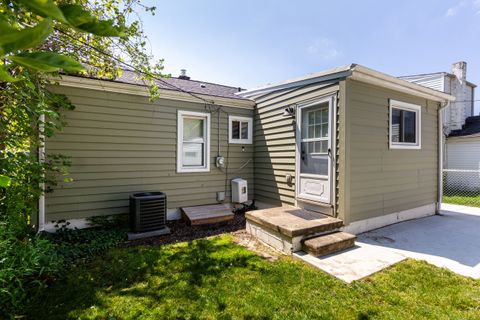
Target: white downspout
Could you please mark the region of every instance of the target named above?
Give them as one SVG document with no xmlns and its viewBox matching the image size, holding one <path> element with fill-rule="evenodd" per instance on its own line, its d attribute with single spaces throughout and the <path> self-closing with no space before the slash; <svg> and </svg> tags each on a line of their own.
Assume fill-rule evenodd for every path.
<svg viewBox="0 0 480 320">
<path fill-rule="evenodd" d="M 442 200 L 443 196 L 443 162 L 444 144 L 443 121 L 443 110 L 451 105 L 450 104 L 449 101 L 439 108 L 438 113 L 438 192 L 437 199 L 436 214 L 440 214 Z"/>
<path fill-rule="evenodd" d="M 45 185 L 43 181 L 40 184 L 41 195 L 40 195 L 38 203 L 38 232 L 44 231 L 45 227 Z M 45 143 L 44 128 L 45 116 L 43 113 L 39 118 L 39 140 L 40 142 L 38 151 L 38 155 L 39 163 L 42 164 L 45 162 Z M 42 179 L 44 178 L 42 175 Z"/>
</svg>

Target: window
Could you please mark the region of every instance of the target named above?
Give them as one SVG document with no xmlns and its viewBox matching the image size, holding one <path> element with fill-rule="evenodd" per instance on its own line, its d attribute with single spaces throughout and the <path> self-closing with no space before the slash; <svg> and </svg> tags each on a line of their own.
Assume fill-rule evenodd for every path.
<svg viewBox="0 0 480 320">
<path fill-rule="evenodd" d="M 398 101 L 390 100 L 389 133 L 389 143 L 390 149 L 421 149 L 421 106 Z"/>
<path fill-rule="evenodd" d="M 177 136 L 177 172 L 208 172 L 210 169 L 209 157 L 210 143 L 210 114 L 186 111 L 178 111 Z"/>
<path fill-rule="evenodd" d="M 252 125 L 253 123 L 252 118 L 235 116 L 229 116 L 229 143 L 236 144 L 252 144 Z"/>
<path fill-rule="evenodd" d="M 329 120 L 329 102 L 325 102 L 315 106 L 301 109 L 301 119 L 302 123 L 301 134 L 301 153 L 300 172 L 303 174 L 312 174 L 326 176 L 328 175 Z"/>
</svg>

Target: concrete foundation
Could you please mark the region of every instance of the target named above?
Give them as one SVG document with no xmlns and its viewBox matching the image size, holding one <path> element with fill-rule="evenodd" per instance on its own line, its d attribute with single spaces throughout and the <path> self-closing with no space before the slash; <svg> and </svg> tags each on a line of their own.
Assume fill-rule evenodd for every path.
<svg viewBox="0 0 480 320">
<path fill-rule="evenodd" d="M 255 237 L 259 240 L 277 250 L 289 255 L 296 251 L 301 250 L 301 244 L 302 236 L 294 237 L 290 238 L 278 232 L 265 228 L 258 224 L 254 222 L 247 220 L 246 225 L 246 231 Z"/>
</svg>

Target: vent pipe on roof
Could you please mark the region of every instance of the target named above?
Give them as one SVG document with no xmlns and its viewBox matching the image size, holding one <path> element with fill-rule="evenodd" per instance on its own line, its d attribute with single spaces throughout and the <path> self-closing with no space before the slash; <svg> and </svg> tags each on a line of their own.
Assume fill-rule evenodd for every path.
<svg viewBox="0 0 480 320">
<path fill-rule="evenodd" d="M 178 77 L 179 79 L 190 80 L 190 77 L 186 75 L 187 70 L 185 69 L 181 69 L 180 71 L 181 73 L 179 77 Z"/>
</svg>

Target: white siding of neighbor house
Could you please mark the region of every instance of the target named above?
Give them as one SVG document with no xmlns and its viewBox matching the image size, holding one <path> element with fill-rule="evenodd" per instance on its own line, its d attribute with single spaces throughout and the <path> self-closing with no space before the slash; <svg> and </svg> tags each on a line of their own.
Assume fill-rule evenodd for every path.
<svg viewBox="0 0 480 320">
<path fill-rule="evenodd" d="M 445 75 L 441 73 L 437 73 L 439 74 L 421 75 L 405 77 L 402 77 L 402 79 L 430 88 L 436 90 L 444 92 L 444 87 Z"/>
<path fill-rule="evenodd" d="M 447 139 L 446 148 L 447 160 L 446 158 L 445 168 L 450 169 L 473 170 L 480 170 L 480 136 L 476 137 L 472 137 L 466 138 L 459 137 L 451 138 Z"/>
<path fill-rule="evenodd" d="M 447 188 L 452 188 L 456 193 L 460 192 L 469 191 L 476 192 L 480 191 L 480 136 L 475 137 L 456 137 L 448 139 L 446 145 L 446 163 L 444 167 L 448 170 L 444 174 L 444 180 Z"/>
</svg>

